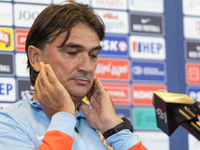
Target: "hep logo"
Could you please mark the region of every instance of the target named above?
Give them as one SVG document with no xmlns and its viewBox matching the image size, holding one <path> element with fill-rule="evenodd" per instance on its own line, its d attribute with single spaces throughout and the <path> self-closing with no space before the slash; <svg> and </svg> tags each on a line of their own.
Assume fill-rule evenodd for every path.
<svg viewBox="0 0 200 150">
<path fill-rule="evenodd" d="M 13 87 L 12 88 L 12 84 L 10 84 L 0 83 L 0 95 L 9 95 L 10 91 L 12 91 Z"/>
<path fill-rule="evenodd" d="M 132 43 L 133 47 L 133 52 L 144 53 L 158 53 L 160 52 L 162 48 L 162 44 L 161 43 L 151 42 L 135 42 L 135 41 Z"/>
</svg>

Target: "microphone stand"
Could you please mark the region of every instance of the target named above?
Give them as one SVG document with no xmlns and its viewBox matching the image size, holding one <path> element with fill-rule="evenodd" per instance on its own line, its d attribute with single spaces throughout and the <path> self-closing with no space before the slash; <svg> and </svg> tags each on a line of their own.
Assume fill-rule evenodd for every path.
<svg viewBox="0 0 200 150">
<path fill-rule="evenodd" d="M 184 128 L 195 137 L 200 141 L 200 124 L 198 118 L 198 114 L 200 114 L 200 103 L 198 102 L 193 103 L 195 104 L 182 105 L 178 107 L 173 110 L 172 114 L 174 121 L 181 125 Z"/>
</svg>

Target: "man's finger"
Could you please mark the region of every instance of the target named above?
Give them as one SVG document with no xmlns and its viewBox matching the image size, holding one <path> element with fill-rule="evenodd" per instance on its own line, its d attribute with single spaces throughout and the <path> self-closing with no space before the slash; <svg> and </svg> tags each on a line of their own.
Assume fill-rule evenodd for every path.
<svg viewBox="0 0 200 150">
<path fill-rule="evenodd" d="M 87 118 L 88 115 L 90 110 L 89 106 L 84 102 L 81 102 L 80 107 L 81 110 L 86 118 Z"/>
<path fill-rule="evenodd" d="M 46 72 L 48 79 L 48 80 L 51 85 L 55 85 L 56 84 L 59 82 L 52 68 L 49 64 L 46 64 L 45 66 Z"/>
<path fill-rule="evenodd" d="M 94 83 L 95 81 L 94 86 L 95 90 L 98 91 L 98 95 L 107 91 L 105 89 L 104 87 L 98 78 L 95 78 L 95 79 Z"/>
<path fill-rule="evenodd" d="M 34 89 L 35 87 L 35 93 L 37 97 L 41 97 L 41 92 L 43 89 L 43 87 L 40 81 L 40 73 L 39 73 L 37 78 L 35 82 Z"/>
<path fill-rule="evenodd" d="M 40 81 L 41 86 L 46 87 L 50 86 L 49 85 L 49 83 L 45 69 L 45 65 L 44 62 L 40 62 L 40 73 L 38 74 L 41 74 L 37 77 L 38 81 Z"/>
</svg>

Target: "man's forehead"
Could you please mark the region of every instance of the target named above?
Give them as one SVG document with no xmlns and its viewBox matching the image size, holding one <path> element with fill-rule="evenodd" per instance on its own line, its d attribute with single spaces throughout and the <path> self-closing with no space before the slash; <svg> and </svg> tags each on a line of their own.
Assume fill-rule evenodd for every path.
<svg viewBox="0 0 200 150">
<path fill-rule="evenodd" d="M 89 42 L 91 46 L 92 45 L 93 45 L 92 47 L 100 46 L 100 40 L 98 35 L 96 31 L 92 28 L 87 25 L 82 23 L 79 23 L 72 27 L 69 34 L 68 35 L 67 31 L 61 32 L 60 29 L 56 30 L 51 36 L 49 41 L 52 41 L 49 43 L 52 43 L 56 41 L 57 45 L 57 46 L 61 47 L 68 43 L 72 43 L 81 45 L 85 45 L 86 42 Z"/>
</svg>

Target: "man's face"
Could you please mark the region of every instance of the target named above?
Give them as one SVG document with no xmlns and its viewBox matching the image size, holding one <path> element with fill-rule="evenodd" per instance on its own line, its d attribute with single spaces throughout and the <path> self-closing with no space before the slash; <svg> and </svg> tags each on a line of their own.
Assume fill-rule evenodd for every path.
<svg viewBox="0 0 200 150">
<path fill-rule="evenodd" d="M 84 97 L 88 92 L 92 86 L 95 74 L 95 70 L 97 65 L 97 56 L 101 50 L 100 41 L 98 35 L 95 31 L 86 25 L 81 23 L 79 23 L 71 29 L 69 37 L 67 41 L 63 47 L 59 48 L 63 41 L 67 33 L 65 32 L 61 34 L 51 43 L 46 45 L 45 49 L 43 53 L 43 60 L 45 64 L 50 64 L 54 71 L 57 77 L 60 82 L 65 88 L 73 99 L 80 99 Z"/>
</svg>

